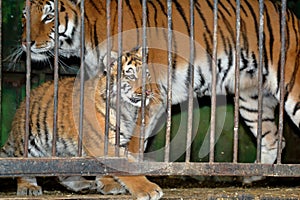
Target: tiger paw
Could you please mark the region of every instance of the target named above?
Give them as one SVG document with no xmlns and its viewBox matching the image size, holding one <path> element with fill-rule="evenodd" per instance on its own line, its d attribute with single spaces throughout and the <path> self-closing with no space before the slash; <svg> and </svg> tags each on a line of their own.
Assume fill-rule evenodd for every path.
<svg viewBox="0 0 300 200">
<path fill-rule="evenodd" d="M 97 191 L 103 194 L 122 194 L 126 193 L 126 189 L 118 182 L 112 177 L 108 176 L 103 176 L 105 177 L 96 177 L 96 185 Z"/>
<path fill-rule="evenodd" d="M 28 187 L 21 187 L 23 186 L 19 187 L 18 185 L 17 194 L 19 196 L 37 196 L 42 195 L 42 188 L 39 186 L 34 186 L 32 185 Z"/>
<path fill-rule="evenodd" d="M 132 195 L 136 197 L 136 199 L 141 200 L 156 200 L 160 199 L 163 195 L 163 192 L 161 188 L 157 185 L 153 183 L 150 183 L 149 185 L 148 183 L 146 187 L 141 186 L 137 188 L 136 187 L 134 192 L 132 192 Z"/>
<path fill-rule="evenodd" d="M 146 177 L 142 176 L 125 176 L 127 177 L 120 176 L 122 177 L 117 177 L 120 182 L 125 186 L 135 199 L 140 200 L 156 200 L 160 199 L 163 195 L 163 191 L 162 190 L 159 186 L 154 183 L 153 183 L 146 179 Z"/>
<path fill-rule="evenodd" d="M 32 177 L 21 177 L 17 179 L 17 195 L 20 196 L 37 196 L 42 195 L 42 189 L 41 187 L 37 185 L 36 178 Z"/>
</svg>

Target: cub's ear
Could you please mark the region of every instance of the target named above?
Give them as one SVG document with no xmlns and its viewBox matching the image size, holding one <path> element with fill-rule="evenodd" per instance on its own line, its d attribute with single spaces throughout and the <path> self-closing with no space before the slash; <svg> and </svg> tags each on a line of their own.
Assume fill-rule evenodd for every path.
<svg viewBox="0 0 300 200">
<path fill-rule="evenodd" d="M 142 57 L 143 55 L 143 47 L 140 47 L 136 50 L 137 54 L 136 52 L 137 56 Z M 146 57 L 148 53 L 148 47 L 146 47 Z"/>
<path fill-rule="evenodd" d="M 110 59 L 110 63 L 108 63 L 108 55 L 106 54 L 103 59 L 104 68 L 104 72 L 107 72 L 107 68 L 112 66 L 113 65 L 114 65 L 117 60 L 118 56 L 118 53 L 114 51 L 111 51 Z"/>
</svg>

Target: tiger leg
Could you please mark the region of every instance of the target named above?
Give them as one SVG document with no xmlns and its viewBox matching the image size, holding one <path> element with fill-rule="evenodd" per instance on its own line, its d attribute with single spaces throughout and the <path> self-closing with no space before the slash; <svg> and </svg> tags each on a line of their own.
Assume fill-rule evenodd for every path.
<svg viewBox="0 0 300 200">
<path fill-rule="evenodd" d="M 139 176 L 132 175 L 134 176 L 114 176 L 113 178 L 118 181 L 119 185 L 116 185 L 110 177 L 97 178 L 96 183 L 97 190 L 102 193 L 110 193 L 114 194 L 119 193 L 123 193 L 126 188 L 130 192 L 132 196 L 139 200 L 156 200 L 160 198 L 163 194 L 162 190 L 159 186 L 151 182 L 144 176 L 137 175 Z M 100 136 L 97 132 L 88 131 L 84 138 L 85 150 L 89 156 L 99 157 L 103 156 L 103 150 L 104 148 L 102 139 L 94 139 Z M 129 154 L 127 155 L 125 148 L 121 147 L 119 149 L 120 153 L 120 157 L 126 157 L 130 162 L 134 162 L 135 158 Z M 115 146 L 109 143 L 108 148 L 108 157 L 112 157 L 115 156 Z M 112 190 L 107 187 L 106 188 L 106 184 L 111 184 L 117 190 Z M 121 166 L 110 166 L 118 168 Z M 101 180 L 105 180 L 105 183 L 102 183 Z M 115 133 L 113 131 L 110 135 Z M 98 148 L 93 148 L 96 146 Z M 122 188 L 119 187 L 122 186 Z"/>
<path fill-rule="evenodd" d="M 17 195 L 20 195 L 25 196 L 23 195 L 35 196 L 42 195 L 42 188 L 39 186 L 38 185 L 35 177 L 18 177 L 17 180 Z"/>
<path fill-rule="evenodd" d="M 271 164 L 274 163 L 277 157 L 278 145 L 277 126 L 275 122 L 275 115 L 274 110 L 278 102 L 276 98 L 272 95 L 264 94 L 263 98 L 262 129 L 261 154 L 261 163 L 267 163 Z M 257 90 L 252 90 L 241 91 L 240 95 L 239 108 L 240 113 L 246 124 L 250 129 L 254 136 L 257 137 L 258 117 L 258 105 Z M 250 183 L 254 181 L 260 180 L 264 177 L 256 176 L 246 177 L 243 182 L 246 184 Z M 282 147 L 283 149 L 285 144 L 283 140 L 283 145 Z"/>
<path fill-rule="evenodd" d="M 105 194 L 121 194 L 126 192 L 126 191 L 122 184 L 120 184 L 117 180 L 110 176 L 104 176 L 100 177 L 100 176 L 96 178 L 96 180 L 97 190 L 102 193 Z M 160 101 L 155 102 L 157 103 L 151 105 L 151 106 L 147 107 L 145 116 L 146 130 L 146 138 L 150 136 L 159 118 L 162 114 L 164 110 L 163 103 L 162 105 Z M 139 151 L 140 132 L 141 112 L 139 112 L 139 115 L 137 121 L 137 125 L 135 129 L 135 132 L 132 137 L 128 144 L 128 149 L 133 155 L 138 153 Z M 127 181 L 127 185 L 131 183 L 130 179 L 131 181 L 132 176 L 128 177 L 123 177 L 123 180 Z M 146 148 L 147 142 L 145 139 L 145 143 L 144 148 Z M 153 196 L 157 196 L 156 192 L 154 192 Z M 159 190 L 157 191 L 160 191 L 160 187 Z M 128 182 L 129 179 L 129 183 Z"/>
</svg>

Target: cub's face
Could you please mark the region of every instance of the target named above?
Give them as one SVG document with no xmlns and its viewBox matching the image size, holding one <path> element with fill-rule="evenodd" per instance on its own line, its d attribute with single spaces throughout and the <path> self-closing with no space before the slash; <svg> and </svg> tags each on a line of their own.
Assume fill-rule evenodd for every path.
<svg viewBox="0 0 300 200">
<path fill-rule="evenodd" d="M 142 67 L 142 58 L 141 47 L 139 50 L 126 53 L 122 56 L 122 61 L 121 84 L 121 96 L 122 100 L 133 105 L 134 106 L 141 107 L 142 95 L 142 86 L 143 82 L 142 75 L 143 68 Z M 146 105 L 149 105 L 150 99 L 154 97 L 153 88 L 154 84 L 151 83 L 151 77 L 147 69 L 146 70 L 145 90 L 146 100 Z M 117 93 L 117 60 L 113 64 L 111 74 L 112 74 L 113 84 L 112 92 L 115 94 Z"/>
<path fill-rule="evenodd" d="M 50 57 L 54 57 L 55 31 L 55 25 L 54 23 L 55 19 L 54 0 L 31 0 L 30 19 L 31 23 L 30 30 L 31 28 L 30 34 L 31 46 L 30 50 L 32 59 L 38 61 L 46 61 Z M 79 53 L 79 43 L 80 45 L 79 32 L 80 16 L 78 8 L 75 4 L 70 1 L 62 1 L 64 0 L 58 2 L 59 21 L 58 31 L 59 47 L 59 54 L 64 57 L 77 56 Z M 26 35 L 27 37 L 26 29 L 27 25 L 26 23 L 29 16 L 24 7 L 22 23 L 23 24 L 22 43 L 22 49 L 27 52 L 27 48 Z"/>
</svg>

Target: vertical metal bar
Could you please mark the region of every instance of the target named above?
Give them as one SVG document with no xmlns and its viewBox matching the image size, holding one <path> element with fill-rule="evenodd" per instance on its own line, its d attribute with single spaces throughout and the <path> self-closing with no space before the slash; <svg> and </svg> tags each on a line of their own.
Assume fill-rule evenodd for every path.
<svg viewBox="0 0 300 200">
<path fill-rule="evenodd" d="M 165 162 L 169 162 L 170 156 L 170 144 L 171 124 L 171 115 L 172 95 L 172 72 L 173 74 L 172 65 L 172 39 L 173 35 L 172 28 L 172 0 L 168 0 L 167 2 L 167 6 L 168 26 L 168 80 L 167 85 L 168 89 L 167 98 L 167 118 L 166 129 L 166 133 L 165 154 L 164 160 Z"/>
<path fill-rule="evenodd" d="M 105 136 L 104 151 L 104 155 L 107 156 L 108 154 L 108 139 L 110 123 L 110 99 L 110 91 L 111 71 L 110 66 L 109 68 L 111 61 L 111 18 L 111 1 L 109 0 L 107 0 L 106 3 L 107 29 L 107 61 L 106 66 L 108 66 L 107 68 L 106 83 L 106 106 L 105 125 Z"/>
<path fill-rule="evenodd" d="M 139 146 L 139 161 L 142 161 L 144 156 L 143 155 L 144 150 L 145 124 L 145 100 L 146 96 L 145 93 L 146 87 L 145 89 L 146 79 L 147 59 L 147 54 L 146 56 L 147 50 L 147 4 L 147 0 L 143 0 L 142 3 L 142 36 L 143 34 L 142 41 L 142 56 L 143 54 L 142 61 L 142 100 L 141 105 L 142 103 L 141 110 L 141 128 Z"/>
<path fill-rule="evenodd" d="M 277 164 L 281 164 L 281 159 L 282 159 L 281 155 L 282 151 L 283 128 L 284 118 L 284 106 L 285 86 L 285 45 L 286 17 L 286 0 L 282 0 L 281 6 L 281 49 L 280 76 L 280 94 L 279 113 L 279 118 L 278 137 L 278 141 L 279 141 L 278 145 L 277 160 Z"/>
<path fill-rule="evenodd" d="M 233 162 L 236 163 L 237 163 L 238 159 L 238 141 L 239 121 L 239 94 L 240 74 L 240 55 L 241 57 L 240 50 L 240 0 L 236 0 L 236 47 L 235 58 L 236 62 L 235 69 L 235 88 L 234 107 L 234 136 L 233 155 Z"/>
<path fill-rule="evenodd" d="M 190 79 L 189 88 L 188 95 L 189 93 L 188 100 L 188 119 L 187 130 L 186 149 L 186 155 L 185 160 L 186 162 L 190 162 L 191 150 L 192 133 L 193 129 L 193 107 L 194 87 L 194 58 L 195 54 L 194 33 L 194 0 L 190 0 L 190 50 L 189 69 L 189 75 Z"/>
<path fill-rule="evenodd" d="M 218 23 L 217 19 L 218 9 L 218 0 L 214 0 L 214 22 L 213 41 L 213 48 L 212 61 L 213 59 L 212 66 L 212 75 L 211 102 L 211 113 L 210 132 L 210 150 L 209 161 L 210 163 L 214 162 L 214 150 L 215 136 L 216 116 L 216 78 L 217 70 L 216 72 L 217 67 L 216 62 L 217 64 L 217 35 L 218 27 L 217 23 Z"/>
<path fill-rule="evenodd" d="M 79 124 L 78 146 L 78 156 L 82 156 L 82 146 L 83 128 L 84 108 L 84 74 L 85 52 L 85 28 L 84 24 L 85 20 L 84 16 L 85 14 L 84 4 L 86 2 L 83 0 L 81 0 L 80 7 L 80 12 L 81 14 L 80 19 L 81 17 L 80 32 L 80 57 L 81 61 L 80 66 L 80 97 Z"/>
<path fill-rule="evenodd" d="M 259 0 L 259 47 L 259 62 L 258 81 L 258 115 L 257 134 L 257 157 L 256 159 L 257 163 L 261 163 L 261 149 L 262 129 L 262 114 L 263 94 L 262 90 L 263 80 L 263 72 L 264 62 L 263 57 L 264 53 L 263 48 L 263 42 L 264 38 L 263 34 L 264 28 L 264 2 L 263 0 Z"/>
<path fill-rule="evenodd" d="M 58 54 L 59 48 L 59 43 L 58 36 L 59 38 L 58 29 L 59 18 L 58 7 L 58 0 L 55 0 L 54 3 L 55 21 L 55 40 L 54 59 L 54 106 L 53 111 L 54 109 L 53 116 L 53 127 L 52 152 L 52 156 L 56 156 L 56 150 L 57 132 L 57 120 L 58 102 L 58 58 L 59 52 Z"/>
<path fill-rule="evenodd" d="M 116 115 L 117 119 L 116 120 L 116 133 L 115 152 L 116 156 L 119 156 L 119 152 L 120 136 L 120 118 L 121 110 L 119 104 L 120 106 L 120 101 L 121 83 L 120 85 L 121 74 L 122 68 L 121 70 L 122 64 L 122 53 L 123 49 L 122 44 L 123 40 L 122 35 L 122 29 L 123 15 L 122 17 L 123 11 L 123 2 L 122 0 L 118 0 L 118 64 L 117 83 L 117 96 L 116 105 L 117 103 Z"/>
<path fill-rule="evenodd" d="M 26 13 L 27 17 L 26 20 L 26 53 L 27 51 L 26 58 L 26 113 L 25 126 L 24 145 L 24 157 L 28 157 L 28 144 L 29 128 L 29 124 L 30 106 L 30 95 L 31 85 L 30 81 L 31 77 L 31 37 L 30 33 L 31 23 L 31 14 L 30 12 L 31 8 L 31 4 L 30 0 L 26 0 Z"/>
<path fill-rule="evenodd" d="M 0 65 L 0 123 L 2 124 L 2 42 L 0 45 L 0 62 L 1 60 Z M 2 39 L 2 8 L 3 10 L 2 5 L 2 1 L 0 1 L 0 41 L 4 41 Z M 0 127 L 0 135 L 2 132 L 2 125 Z M 0 139 L 1 141 L 1 136 Z"/>
</svg>

